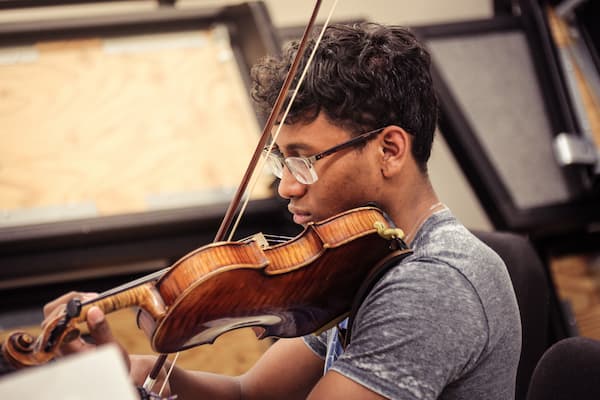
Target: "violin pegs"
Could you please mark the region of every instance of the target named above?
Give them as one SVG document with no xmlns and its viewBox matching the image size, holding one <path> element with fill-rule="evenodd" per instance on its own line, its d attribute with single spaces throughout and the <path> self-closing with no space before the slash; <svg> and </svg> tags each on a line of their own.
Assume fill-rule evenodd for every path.
<svg viewBox="0 0 600 400">
<path fill-rule="evenodd" d="M 2 346 L 2 354 L 5 360 L 15 368 L 18 369 L 25 367 L 35 366 L 46 363 L 54 358 L 54 354 L 49 352 L 38 350 L 36 344 L 37 340 L 32 336 L 24 332 L 15 332 L 8 337 L 6 341 Z"/>
</svg>

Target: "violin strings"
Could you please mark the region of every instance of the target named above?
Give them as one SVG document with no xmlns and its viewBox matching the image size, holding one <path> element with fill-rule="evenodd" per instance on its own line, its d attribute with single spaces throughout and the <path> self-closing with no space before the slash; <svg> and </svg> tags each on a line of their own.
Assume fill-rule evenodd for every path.
<svg viewBox="0 0 600 400">
<path fill-rule="evenodd" d="M 265 239 L 270 242 L 279 243 L 284 243 L 294 238 L 292 237 L 287 236 L 272 234 L 268 234 L 260 233 L 260 237 L 261 236 Z M 239 242 L 246 243 L 255 240 L 257 235 L 252 235 L 245 238 L 239 240 Z"/>
<path fill-rule="evenodd" d="M 264 237 L 271 243 L 284 243 L 290 241 L 294 237 L 290 237 L 281 235 L 267 234 L 263 234 Z"/>
<path fill-rule="evenodd" d="M 90 300 L 82 302 L 82 305 L 90 304 L 110 296 L 154 280 L 159 278 L 171 268 L 167 267 L 144 276 L 111 289 L 101 293 L 96 297 Z"/>
</svg>

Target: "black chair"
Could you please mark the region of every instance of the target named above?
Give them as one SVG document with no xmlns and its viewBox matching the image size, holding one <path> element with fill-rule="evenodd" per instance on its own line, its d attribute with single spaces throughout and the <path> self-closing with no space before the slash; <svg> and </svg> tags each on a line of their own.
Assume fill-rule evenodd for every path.
<svg viewBox="0 0 600 400">
<path fill-rule="evenodd" d="M 501 232 L 494 232 L 474 231 L 473 233 L 481 240 L 498 253 L 505 263 L 512 281 L 520 311 L 522 326 L 522 347 L 520 360 L 517 373 L 515 400 L 526 400 L 531 377 L 538 361 L 549 346 L 549 336 L 550 291 L 544 267 L 538 255 L 527 238 L 516 234 Z"/>
<path fill-rule="evenodd" d="M 535 368 L 531 381 L 527 400 L 600 400 L 600 341 L 583 337 L 570 337 L 559 341 L 552 345 L 544 354 Z"/>
</svg>

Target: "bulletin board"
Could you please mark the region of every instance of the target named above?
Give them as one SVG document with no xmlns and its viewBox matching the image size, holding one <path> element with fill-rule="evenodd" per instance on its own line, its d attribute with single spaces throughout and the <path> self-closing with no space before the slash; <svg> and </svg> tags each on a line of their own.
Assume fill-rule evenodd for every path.
<svg viewBox="0 0 600 400">
<path fill-rule="evenodd" d="M 40 41 L 33 44 L 0 49 L 0 143 L 0 192 L 1 226 L 60 221 L 66 219 L 124 214 L 226 201 L 240 180 L 256 143 L 259 127 L 230 44 L 227 27 L 215 25 L 206 29 L 107 37 Z M 263 185 L 254 195 L 260 197 L 268 193 Z"/>
<path fill-rule="evenodd" d="M 211 242 L 254 151 L 263 123 L 254 112 L 249 94 L 250 68 L 261 57 L 281 51 L 279 42 L 263 2 L 247 2 L 220 7 L 192 8 L 159 7 L 152 11 L 62 19 L 21 21 L 0 26 L 0 228 L 0 296 L 13 299 L 5 307 L 20 307 L 22 288 L 36 286 L 35 296 L 26 300 L 37 304 L 74 288 L 82 290 L 93 279 L 109 279 L 102 283 L 114 287 L 113 277 L 127 278 L 166 267 L 189 251 Z M 273 177 L 266 173 L 259 181 L 234 239 L 259 231 L 277 232 L 290 220 L 285 208 L 272 192 Z M 102 285 L 92 284 L 93 290 L 102 290 Z"/>
</svg>

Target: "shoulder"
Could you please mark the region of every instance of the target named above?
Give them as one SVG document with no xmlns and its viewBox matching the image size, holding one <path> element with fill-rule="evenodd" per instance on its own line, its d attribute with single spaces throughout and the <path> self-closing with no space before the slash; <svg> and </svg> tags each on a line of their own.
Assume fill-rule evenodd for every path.
<svg viewBox="0 0 600 400">
<path fill-rule="evenodd" d="M 510 297 L 514 295 L 507 268 L 500 256 L 471 232 L 463 225 L 459 223 L 449 211 L 433 215 L 418 233 L 413 243 L 414 253 L 399 266 L 397 272 L 404 270 L 411 271 L 411 266 L 426 265 L 431 267 L 420 271 L 425 276 L 429 274 L 444 274 L 448 277 L 462 277 L 463 282 L 471 286 L 474 292 L 482 299 L 492 296 Z"/>
<path fill-rule="evenodd" d="M 431 216 L 417 233 L 412 245 L 414 252 L 412 259 L 433 258 L 447 263 L 452 266 L 459 267 L 463 265 L 471 265 L 483 262 L 503 265 L 501 258 L 495 252 L 479 239 L 453 216 L 449 210 L 437 213 Z"/>
<path fill-rule="evenodd" d="M 488 342 L 489 331 L 487 299 L 495 296 L 489 289 L 494 285 L 485 282 L 490 279 L 510 291 L 510 282 L 502 277 L 504 266 L 501 259 L 490 249 L 476 238 L 447 211 L 436 215 L 426 222 L 415 238 L 414 253 L 390 269 L 374 286 L 361 305 L 353 325 L 352 341 L 364 334 L 370 341 L 383 331 L 390 337 L 413 337 L 418 347 L 429 346 L 433 349 L 442 350 L 451 339 L 457 347 L 464 346 L 463 361 L 476 359 Z M 500 279 L 495 279 L 496 270 L 500 271 Z"/>
<path fill-rule="evenodd" d="M 366 383 L 388 397 L 396 398 L 406 395 L 403 391 L 427 393 L 424 398 L 436 398 L 446 383 L 456 380 L 466 371 L 470 371 L 476 366 L 488 343 L 489 331 L 484 311 L 476 291 L 459 271 L 438 260 L 422 258 L 407 260 L 394 267 L 376 284 L 359 309 L 353 324 L 350 346 L 334 367 L 338 372 Z M 436 371 L 435 377 L 431 373 L 432 369 Z"/>
<path fill-rule="evenodd" d="M 408 259 L 394 267 L 379 281 L 375 285 L 364 301 L 357 316 L 357 321 L 361 315 L 371 320 L 381 317 L 380 321 L 384 321 L 386 315 L 393 315 L 393 323 L 401 324 L 406 323 L 413 328 L 420 324 L 420 329 L 427 330 L 444 325 L 451 326 L 457 324 L 485 335 L 487 331 L 486 314 L 478 289 L 465 273 L 458 268 L 442 260 L 431 257 L 421 257 Z M 405 317 L 406 321 L 402 322 Z"/>
</svg>

